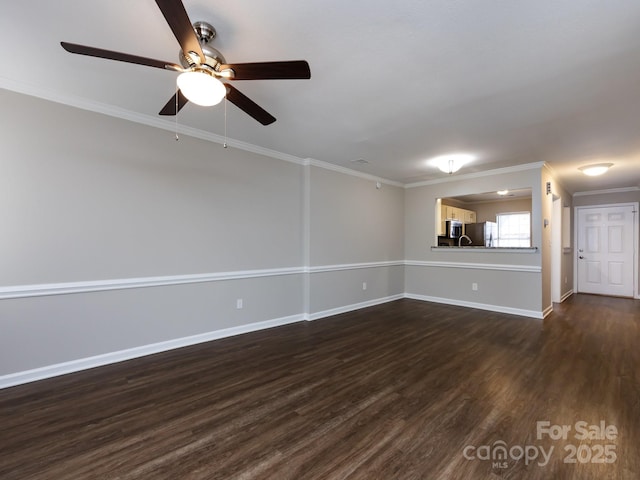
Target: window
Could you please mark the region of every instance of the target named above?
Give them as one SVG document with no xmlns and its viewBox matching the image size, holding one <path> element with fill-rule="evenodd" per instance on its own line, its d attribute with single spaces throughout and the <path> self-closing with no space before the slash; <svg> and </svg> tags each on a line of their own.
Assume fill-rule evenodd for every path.
<svg viewBox="0 0 640 480">
<path fill-rule="evenodd" d="M 496 246 L 501 247 L 531 247 L 531 225 L 530 212 L 514 212 L 512 213 L 505 213 L 497 214 L 497 224 L 498 236 Z"/>
</svg>

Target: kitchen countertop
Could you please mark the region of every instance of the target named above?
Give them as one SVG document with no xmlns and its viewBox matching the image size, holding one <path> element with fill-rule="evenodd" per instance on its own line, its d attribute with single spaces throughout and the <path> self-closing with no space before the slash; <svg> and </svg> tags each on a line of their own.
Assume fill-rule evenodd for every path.
<svg viewBox="0 0 640 480">
<path fill-rule="evenodd" d="M 463 246 L 432 246 L 431 251 L 455 251 L 478 252 L 488 252 L 511 253 L 534 253 L 538 252 L 538 247 L 490 247 L 480 246 L 467 245 Z"/>
</svg>

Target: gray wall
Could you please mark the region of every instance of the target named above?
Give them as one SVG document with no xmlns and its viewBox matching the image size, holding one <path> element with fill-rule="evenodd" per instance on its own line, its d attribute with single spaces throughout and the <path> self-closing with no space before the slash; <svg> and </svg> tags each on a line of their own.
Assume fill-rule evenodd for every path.
<svg viewBox="0 0 640 480">
<path fill-rule="evenodd" d="M 221 337 L 227 335 L 301 320 L 301 276 L 288 275 L 280 277 L 255 278 L 187 284 L 163 285 L 147 288 L 119 289 L 61 295 L 44 295 L 33 297 L 0 299 L 0 376 L 44 368 L 43 376 L 77 370 L 76 363 L 84 359 L 79 365 L 89 367 Z M 234 305 L 237 298 L 243 298 L 244 308 L 238 311 Z M 41 373 L 35 372 L 26 379 L 38 379 Z M 63 366 L 55 366 L 71 362 L 68 370 Z"/>
<path fill-rule="evenodd" d="M 495 171 L 490 175 L 465 175 L 448 182 L 426 185 L 417 185 L 407 190 L 405 232 L 407 265 L 406 291 L 409 295 L 418 298 L 534 316 L 548 315 L 552 308 L 551 296 L 552 224 L 553 194 L 561 198 L 563 206 L 572 206 L 571 195 L 559 184 L 550 171 L 540 165 L 532 165 L 525 170 L 506 169 Z M 537 248 L 536 253 L 516 253 L 431 250 L 434 243 L 434 206 L 437 198 L 495 191 L 506 188 L 511 189 L 532 188 L 532 200 L 525 203 L 515 201 L 516 209 L 525 208 L 531 211 L 532 233 L 532 246 Z M 565 297 L 571 293 L 573 284 L 573 258 L 571 252 L 562 252 L 560 269 L 561 297 Z M 551 183 L 552 195 L 546 195 L 546 182 Z M 477 292 L 471 289 L 474 282 L 479 286 Z M 549 226 L 545 227 L 545 219 L 549 220 Z M 560 230 L 562 225 L 554 225 Z M 479 215 L 487 214 L 480 211 Z"/>
<path fill-rule="evenodd" d="M 303 165 L 243 151 L 182 135 L 178 143 L 171 132 L 1 90 L 0 126 L 3 152 L 0 161 L 0 216 L 2 220 L 0 280 L 0 375 L 17 372 L 253 324 L 286 322 L 303 319 Z M 243 309 L 235 308 L 238 299 L 243 298 Z M 140 282 L 145 288 L 125 288 Z"/>
<path fill-rule="evenodd" d="M 384 182 L 376 189 L 377 180 L 312 160 L 275 158 L 183 135 L 177 143 L 172 132 L 11 92 L 0 89 L 3 154 L 0 158 L 0 217 L 2 221 L 0 272 L 0 387 L 220 337 L 307 319 L 311 320 L 405 296 L 538 317 L 549 306 L 549 238 L 542 225 L 552 206 L 543 189 L 548 180 L 570 205 L 570 198 L 541 165 L 482 174 L 458 175 L 453 181 L 403 187 Z M 532 188 L 533 253 L 431 251 L 435 241 L 435 204 L 437 198 L 503 189 Z M 572 281 L 572 255 L 563 258 L 563 273 Z"/>
<path fill-rule="evenodd" d="M 5 258 L 0 272 L 0 285 L 59 282 L 299 266 L 302 258 L 302 240 L 300 228 L 302 192 L 302 166 L 184 136 L 177 143 L 169 132 L 81 110 L 2 91 L 3 166 L 3 225 L 8 233 L 0 238 L 2 249 L 13 252 L 10 258 Z"/>
<path fill-rule="evenodd" d="M 541 316 L 543 311 L 542 284 L 542 250 L 541 173 L 539 167 L 516 171 L 509 169 L 489 175 L 462 175 L 448 182 L 410 186 L 406 191 L 405 210 L 405 252 L 407 263 L 405 288 L 408 295 L 417 298 L 478 307 L 526 315 Z M 438 198 L 496 191 L 504 188 L 513 189 L 532 188 L 532 245 L 539 249 L 533 253 L 508 253 L 496 251 L 487 252 L 471 251 L 431 250 L 435 243 L 435 205 Z M 478 291 L 472 290 L 472 283 L 478 284 Z"/>
<path fill-rule="evenodd" d="M 404 293 L 404 245 L 402 233 L 404 229 L 404 188 L 383 183 L 377 188 L 376 181 L 344 174 L 324 168 L 310 166 L 310 208 L 309 217 L 310 239 L 309 261 L 310 271 L 310 286 L 309 311 L 312 317 L 320 312 L 331 311 L 339 307 L 364 305 L 382 298 L 400 296 Z M 363 291 L 363 283 L 367 284 L 367 289 Z"/>
<path fill-rule="evenodd" d="M 3 154 L 0 158 L 0 215 L 2 222 L 0 273 L 0 387 L 229 335 L 334 313 L 403 296 L 404 288 L 403 242 L 404 188 L 385 184 L 376 190 L 374 181 L 296 161 L 286 161 L 183 135 L 177 143 L 172 132 L 19 94 L 0 89 Z M 243 309 L 235 308 L 242 298 Z"/>
</svg>

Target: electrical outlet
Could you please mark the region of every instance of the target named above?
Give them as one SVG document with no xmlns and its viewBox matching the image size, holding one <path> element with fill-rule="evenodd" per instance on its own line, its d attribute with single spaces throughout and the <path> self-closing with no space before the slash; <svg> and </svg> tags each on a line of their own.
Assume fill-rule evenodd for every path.
<svg viewBox="0 0 640 480">
<path fill-rule="evenodd" d="M 472 289 L 473 291 L 477 291 L 478 289 L 478 284 L 474 282 L 473 284 L 472 282 Z"/>
<path fill-rule="evenodd" d="M 567 284 L 567 277 L 564 278 L 564 283 Z"/>
<path fill-rule="evenodd" d="M 367 283 L 365 282 L 363 282 L 362 287 L 363 292 L 365 290 L 367 290 Z"/>
<path fill-rule="evenodd" d="M 243 300 L 242 298 L 238 298 L 236 301 L 236 308 L 238 309 L 242 309 L 243 307 Z"/>
</svg>

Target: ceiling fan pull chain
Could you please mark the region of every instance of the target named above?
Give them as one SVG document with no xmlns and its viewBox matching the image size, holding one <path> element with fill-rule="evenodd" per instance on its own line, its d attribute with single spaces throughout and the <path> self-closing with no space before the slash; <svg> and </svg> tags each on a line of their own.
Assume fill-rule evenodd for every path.
<svg viewBox="0 0 640 480">
<path fill-rule="evenodd" d="M 179 142 L 178 129 L 178 113 L 179 91 L 177 88 L 175 96 L 175 140 Z M 177 81 L 176 84 L 177 86 Z"/>
<path fill-rule="evenodd" d="M 224 139 L 223 148 L 227 149 L 227 99 L 225 94 L 224 101 Z"/>
</svg>

